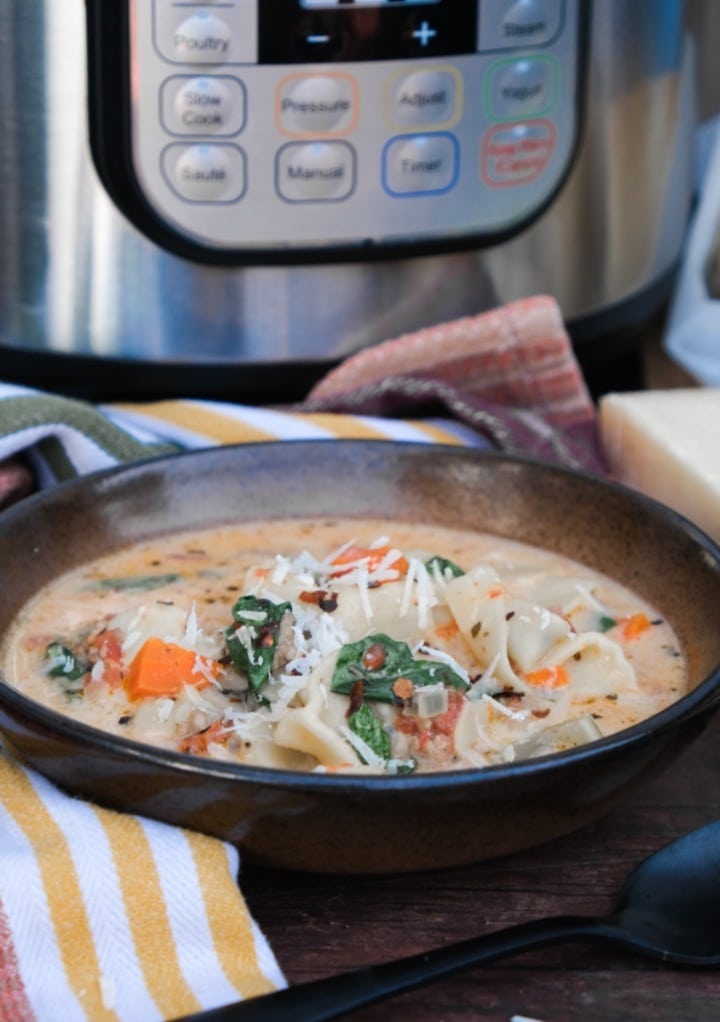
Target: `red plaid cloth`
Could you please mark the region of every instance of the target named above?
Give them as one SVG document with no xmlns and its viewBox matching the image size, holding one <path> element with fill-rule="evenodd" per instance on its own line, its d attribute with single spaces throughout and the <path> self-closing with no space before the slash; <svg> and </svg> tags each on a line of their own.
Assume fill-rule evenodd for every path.
<svg viewBox="0 0 720 1022">
<path fill-rule="evenodd" d="M 601 449 L 595 409 L 573 351 L 557 302 L 549 296 L 535 296 L 474 316 L 431 327 L 393 339 L 355 354 L 327 374 L 297 409 L 397 416 L 418 415 L 418 408 L 440 407 L 485 435 L 498 449 L 513 453 L 522 453 L 597 472 L 605 472 L 607 468 Z"/>
</svg>

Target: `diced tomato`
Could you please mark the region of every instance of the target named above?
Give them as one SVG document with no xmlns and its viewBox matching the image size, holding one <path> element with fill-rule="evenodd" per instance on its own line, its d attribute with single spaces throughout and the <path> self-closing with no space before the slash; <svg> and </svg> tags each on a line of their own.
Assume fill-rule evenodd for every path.
<svg viewBox="0 0 720 1022">
<path fill-rule="evenodd" d="M 369 573 L 375 571 L 384 559 L 393 548 L 389 546 L 366 548 L 354 546 L 349 546 L 335 557 L 331 563 L 336 569 L 330 573 L 331 577 L 339 577 L 351 571 L 357 562 L 363 562 Z M 409 564 L 404 556 L 400 555 L 388 565 L 402 576 L 408 572 Z"/>
<path fill-rule="evenodd" d="M 114 630 L 108 629 L 101 632 L 92 639 L 89 645 L 91 657 L 102 661 L 104 668 L 102 678 L 102 682 L 113 689 L 118 688 L 122 685 L 124 675 L 123 664 L 123 654 L 120 633 Z"/>
<path fill-rule="evenodd" d="M 182 740 L 179 745 L 180 751 L 198 755 L 207 754 L 209 744 L 224 744 L 233 731 L 220 720 L 213 723 L 209 727 Z"/>
<path fill-rule="evenodd" d="M 426 749 L 429 743 L 441 736 L 452 736 L 455 731 L 458 719 L 465 703 L 465 697 L 455 689 L 448 689 L 448 708 L 444 713 L 432 718 L 421 718 L 411 714 L 397 713 L 394 722 L 394 726 L 398 731 L 411 736 L 416 736 L 421 750 Z"/>
</svg>

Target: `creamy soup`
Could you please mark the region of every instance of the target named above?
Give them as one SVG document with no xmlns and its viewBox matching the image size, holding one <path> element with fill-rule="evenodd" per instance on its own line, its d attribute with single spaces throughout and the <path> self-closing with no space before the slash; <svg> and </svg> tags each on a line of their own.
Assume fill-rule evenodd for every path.
<svg viewBox="0 0 720 1022">
<path fill-rule="evenodd" d="M 607 577 L 551 553 L 484 534 L 379 521 L 293 520 L 250 524 L 165 537 L 92 562 L 53 582 L 28 605 L 5 640 L 0 660 L 6 679 L 31 697 L 81 722 L 134 740 L 189 754 L 270 767 L 310 771 L 404 773 L 458 769 L 506 763 L 577 746 L 633 725 L 678 699 L 686 690 L 686 663 L 671 627 L 640 597 Z"/>
</svg>

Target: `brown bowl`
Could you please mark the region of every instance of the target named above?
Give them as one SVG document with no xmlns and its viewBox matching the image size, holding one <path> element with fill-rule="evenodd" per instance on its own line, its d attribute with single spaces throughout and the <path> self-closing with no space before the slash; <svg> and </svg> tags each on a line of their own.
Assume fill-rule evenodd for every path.
<svg viewBox="0 0 720 1022">
<path fill-rule="evenodd" d="M 436 774 L 379 777 L 295 773 L 212 761 L 157 749 L 101 732 L 43 707 L 0 680 L 0 728 L 15 755 L 68 791 L 109 806 L 203 831 L 237 844 L 246 858 L 277 867 L 337 873 L 396 872 L 453 866 L 507 854 L 565 834 L 604 815 L 632 788 L 663 768 L 705 727 L 720 702 L 720 548 L 681 516 L 633 491 L 598 478 L 529 460 L 458 448 L 362 441 L 302 441 L 219 448 L 158 459 L 89 476 L 33 497 L 0 516 L 0 635 L 39 587 L 82 562 L 168 531 L 263 518 L 322 515 L 384 517 L 493 532 L 553 550 L 607 573 L 650 600 L 675 628 L 689 659 L 690 693 L 664 711 L 621 733 L 574 750 L 514 764 Z"/>
</svg>

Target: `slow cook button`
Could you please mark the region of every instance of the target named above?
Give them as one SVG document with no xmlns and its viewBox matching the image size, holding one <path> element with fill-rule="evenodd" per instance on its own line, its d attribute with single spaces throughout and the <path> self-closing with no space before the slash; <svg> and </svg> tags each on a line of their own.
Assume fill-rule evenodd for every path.
<svg viewBox="0 0 720 1022">
<path fill-rule="evenodd" d="M 555 83 L 557 66 L 552 58 L 542 56 L 509 61 L 502 61 L 489 69 L 488 114 L 491 118 L 502 120 L 513 118 L 524 118 L 549 113 L 554 103 Z"/>
<path fill-rule="evenodd" d="M 173 36 L 173 44 L 176 57 L 186 63 L 216 64 L 225 62 L 228 58 L 232 36 L 230 26 L 214 14 L 201 10 L 187 19 L 178 27 Z"/>
<path fill-rule="evenodd" d="M 459 169 L 459 145 L 455 137 L 445 132 L 425 135 L 403 136 L 390 140 L 385 147 L 383 163 L 383 185 L 390 194 L 405 196 L 445 192 L 452 188 L 457 180 Z"/>
<path fill-rule="evenodd" d="M 198 77 L 176 76 L 163 83 L 161 104 L 164 128 L 175 134 L 208 134 L 227 135 L 239 133 L 244 126 L 246 105 L 244 87 L 240 81 L 229 76 L 208 76 Z"/>
<path fill-rule="evenodd" d="M 276 164 L 276 184 L 279 195 L 288 202 L 327 201 L 337 201 L 347 198 L 355 187 L 355 152 L 348 143 L 336 141 L 305 143 L 289 143 L 278 152 Z"/>
<path fill-rule="evenodd" d="M 179 196 L 186 201 L 216 203 L 231 203 L 240 199 L 246 188 L 245 155 L 239 147 L 227 144 L 186 146 L 178 143 L 167 146 L 162 157 L 163 171 L 170 185 Z"/>
<path fill-rule="evenodd" d="M 349 132 L 355 125 L 358 109 L 357 86 L 355 80 L 348 75 L 336 73 L 308 75 L 291 75 L 280 84 L 278 92 L 278 125 L 280 130 L 286 133 Z"/>
</svg>

